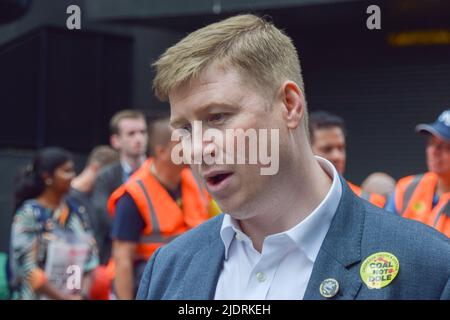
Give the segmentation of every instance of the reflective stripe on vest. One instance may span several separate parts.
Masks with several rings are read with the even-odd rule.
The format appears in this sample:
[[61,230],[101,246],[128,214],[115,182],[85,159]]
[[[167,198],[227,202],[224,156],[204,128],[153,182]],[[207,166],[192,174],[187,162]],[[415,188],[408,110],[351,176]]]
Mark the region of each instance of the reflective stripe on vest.
[[[153,204],[149,195],[142,180],[141,181],[140,179],[136,181],[139,186],[141,189],[145,197],[147,202],[150,209],[150,217],[152,225],[153,232],[152,236],[156,238],[162,238],[162,236],[160,230],[159,224]],[[151,236],[142,236],[141,239],[142,239],[150,237]],[[164,242],[162,241],[152,241],[155,242]],[[148,241],[141,241],[144,242],[150,242]]]
[[404,193],[402,206],[400,214],[404,213],[408,207],[408,206],[413,194],[420,182],[424,176],[424,174],[421,174],[414,176],[412,180],[407,187]]
[[177,237],[179,235],[168,237],[164,237],[161,233],[158,220],[156,214],[153,204],[149,195],[142,180],[140,179],[136,181],[143,193],[150,209],[150,216],[153,230],[151,235],[145,235],[140,237],[140,243],[168,243]]
[[434,228],[450,238],[450,192],[444,193],[439,196],[437,203],[435,202],[437,186],[439,177],[434,173],[428,172],[423,174],[406,177],[400,180],[396,188],[396,205],[397,211],[402,217],[415,220]]
[[139,179],[140,180],[136,180],[137,183],[141,189],[144,194],[146,201],[147,199],[148,206],[150,209],[150,218],[152,222],[153,233],[157,234],[161,234],[161,229],[159,228],[159,224],[158,219],[156,216],[155,209],[145,186],[143,181]]
[[437,215],[433,224],[433,227],[436,227],[439,220],[443,213],[445,216],[450,217],[450,199],[439,211]]

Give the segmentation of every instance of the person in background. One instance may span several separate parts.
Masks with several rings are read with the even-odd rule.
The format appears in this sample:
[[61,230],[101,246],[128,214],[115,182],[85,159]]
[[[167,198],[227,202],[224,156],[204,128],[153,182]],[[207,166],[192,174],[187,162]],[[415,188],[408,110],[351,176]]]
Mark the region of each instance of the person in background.
[[[330,161],[336,168],[340,175],[344,175],[346,164],[346,135],[345,124],[342,118],[325,111],[316,111],[311,113],[309,119],[309,129],[312,149],[314,154],[322,157]],[[383,196],[375,193],[370,193],[363,190],[358,186],[348,181],[347,182],[352,190],[352,191],[362,198],[367,200],[373,204],[382,208],[385,204],[386,200]]]
[[403,217],[413,219],[424,223],[436,229],[450,238],[450,108],[443,111],[433,124],[420,124],[416,126],[416,132],[427,135],[426,154],[426,159],[428,172],[420,174],[408,176],[400,179],[396,185],[394,193],[389,200],[385,209]]
[[98,220],[98,215],[95,214],[95,210],[91,201],[92,193],[95,181],[97,176],[102,169],[102,168],[119,160],[119,153],[111,147],[106,145],[102,145],[94,148],[90,153],[87,159],[86,164],[81,173],[72,180],[71,184],[71,188],[69,192],[68,197],[79,203],[81,211],[86,213],[88,221],[93,231],[97,242],[101,241],[101,228],[99,227],[100,223]]
[[[63,149],[51,147],[39,150],[32,163],[17,177],[14,195],[14,205],[15,213],[12,225],[11,241],[14,276],[18,292],[18,299],[80,299],[87,296],[89,291],[89,274],[98,264],[97,248],[94,239],[86,228],[79,206],[65,198],[70,189],[71,181],[75,176],[74,165],[71,155]],[[72,253],[81,246],[83,250],[77,251],[78,266],[82,272],[83,277],[80,290],[68,292],[64,290],[64,283],[59,287],[56,282],[62,279],[54,277],[62,267],[62,277],[67,269],[65,263],[70,265],[73,258]],[[64,251],[55,251],[51,254],[53,248],[63,240],[70,244],[64,247]]]
[[388,199],[394,191],[396,182],[394,178],[387,174],[383,172],[376,172],[371,174],[363,181],[361,185],[361,189],[365,192],[370,193],[375,193],[380,195]]
[[172,150],[176,143],[171,140],[171,133],[168,117],[152,122],[149,134],[149,144],[151,156],[135,174],[123,185],[112,194],[108,204],[109,209],[114,218],[112,231],[113,245],[113,256],[116,268],[114,283],[115,295],[120,299],[131,299],[135,297],[141,276],[146,263],[155,250],[191,228],[200,224],[210,217],[209,211],[211,200],[203,188],[198,184],[190,170],[184,165],[173,164],[171,157]]
[[107,210],[107,201],[111,194],[115,190],[129,178],[133,172],[137,170],[143,163],[146,159],[147,143],[148,138],[146,118],[142,112],[137,110],[123,110],[116,113],[110,120],[110,131],[111,135],[110,139],[112,147],[118,151],[120,160],[112,164],[105,167],[97,176],[92,196],[92,201],[95,211],[96,218],[99,223],[97,232],[99,237],[98,241],[100,260],[101,264],[106,265],[109,261],[111,254],[111,244],[112,246],[111,231],[112,221]]

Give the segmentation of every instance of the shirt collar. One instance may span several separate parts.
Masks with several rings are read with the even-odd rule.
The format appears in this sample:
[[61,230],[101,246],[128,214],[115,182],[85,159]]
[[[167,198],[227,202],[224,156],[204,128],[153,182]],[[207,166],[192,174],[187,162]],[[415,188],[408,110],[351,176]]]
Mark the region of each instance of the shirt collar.
[[[342,187],[338,172],[334,166],[326,159],[316,156],[317,161],[322,168],[332,179],[332,184],[326,196],[316,208],[302,221],[291,229],[281,233],[267,237],[266,239],[283,234],[287,235],[295,244],[299,249],[303,251],[310,260],[314,262],[318,254],[323,241],[327,233],[342,196]],[[225,259],[227,259],[230,245],[236,236],[247,237],[240,228],[238,222],[228,214],[225,214],[222,224],[220,234],[225,247]]]
[[[120,161],[120,162],[122,169],[123,175],[122,179],[125,183],[128,179],[138,168],[134,169],[133,168],[126,160],[121,158]],[[141,166],[145,161],[145,157],[142,157],[141,162]]]
[[125,173],[129,175],[133,171],[132,167],[128,164],[128,162],[122,159],[120,161],[122,168],[124,172]]

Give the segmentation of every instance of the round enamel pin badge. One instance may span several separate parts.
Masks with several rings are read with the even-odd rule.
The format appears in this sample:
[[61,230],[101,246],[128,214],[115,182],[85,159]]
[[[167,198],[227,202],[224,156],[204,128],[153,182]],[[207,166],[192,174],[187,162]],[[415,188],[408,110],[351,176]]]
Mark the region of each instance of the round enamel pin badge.
[[335,296],[339,290],[339,284],[337,280],[332,278],[330,278],[323,281],[320,286],[320,292],[323,297],[327,298],[331,298]]
[[390,284],[394,279],[397,275],[399,271],[399,262],[397,258],[392,254],[387,252],[379,252],[372,255],[365,259],[361,266],[360,275],[363,281],[369,289],[379,289],[384,287]]

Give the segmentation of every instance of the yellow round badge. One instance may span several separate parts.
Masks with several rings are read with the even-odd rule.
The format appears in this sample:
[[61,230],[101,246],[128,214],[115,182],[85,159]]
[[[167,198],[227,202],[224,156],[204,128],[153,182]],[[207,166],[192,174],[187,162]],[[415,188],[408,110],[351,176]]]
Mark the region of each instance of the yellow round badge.
[[395,278],[399,271],[399,262],[397,258],[392,254],[387,252],[379,252],[372,255],[365,259],[361,266],[360,275],[363,281],[369,289],[379,289],[384,287],[390,284]]
[[414,203],[412,207],[414,211],[419,212],[423,211],[425,208],[425,204],[422,202],[417,202],[415,203]]

